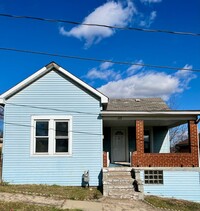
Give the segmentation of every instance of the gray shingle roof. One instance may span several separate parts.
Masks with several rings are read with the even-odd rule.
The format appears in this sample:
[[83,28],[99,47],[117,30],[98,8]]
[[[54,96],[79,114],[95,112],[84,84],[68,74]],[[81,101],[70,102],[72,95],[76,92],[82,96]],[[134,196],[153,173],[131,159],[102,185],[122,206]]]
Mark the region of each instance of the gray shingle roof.
[[109,101],[106,109],[104,110],[109,111],[161,111],[170,110],[169,108],[164,101],[160,98],[131,98],[129,99],[109,99]]

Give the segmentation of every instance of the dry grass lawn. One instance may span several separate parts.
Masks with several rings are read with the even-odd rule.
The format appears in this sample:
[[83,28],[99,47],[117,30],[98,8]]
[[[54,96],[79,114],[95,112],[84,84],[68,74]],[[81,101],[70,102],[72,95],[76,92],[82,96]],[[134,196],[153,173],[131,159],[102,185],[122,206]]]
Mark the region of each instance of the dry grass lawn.
[[90,188],[74,187],[70,187],[54,185],[50,186],[51,185],[11,185],[4,183],[3,182],[0,186],[0,192],[17,193],[21,193],[28,194],[33,195],[31,194],[39,195],[52,196],[56,198],[62,199],[81,200],[94,200],[98,199],[102,197],[102,193],[96,188]]
[[156,207],[168,209],[184,211],[200,211],[200,203],[196,203],[183,200],[179,200],[168,198],[164,198],[153,196],[147,196],[146,195],[145,200]]

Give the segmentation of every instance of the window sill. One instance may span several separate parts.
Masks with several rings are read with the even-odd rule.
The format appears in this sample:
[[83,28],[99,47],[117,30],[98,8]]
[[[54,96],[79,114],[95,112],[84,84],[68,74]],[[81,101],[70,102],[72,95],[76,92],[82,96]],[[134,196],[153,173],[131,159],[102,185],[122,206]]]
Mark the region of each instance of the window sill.
[[72,154],[62,153],[63,154],[59,153],[55,153],[57,154],[31,154],[31,157],[72,157]]

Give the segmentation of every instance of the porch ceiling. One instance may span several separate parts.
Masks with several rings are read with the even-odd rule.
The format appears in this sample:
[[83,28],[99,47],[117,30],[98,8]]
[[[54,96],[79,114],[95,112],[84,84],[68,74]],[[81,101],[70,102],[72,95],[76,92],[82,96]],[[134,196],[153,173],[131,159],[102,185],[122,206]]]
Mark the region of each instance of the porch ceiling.
[[[177,126],[183,124],[187,123],[187,120],[144,120],[144,126],[150,127],[151,126],[164,126],[169,128]],[[135,125],[135,120],[131,120],[115,119],[104,119],[103,123],[104,127],[134,127]]]
[[200,111],[168,111],[148,112],[125,112],[121,111],[117,112],[111,111],[102,111],[101,113],[103,120],[104,126],[125,126],[135,126],[135,120],[144,120],[144,125],[147,126],[166,126],[170,128],[173,127],[183,124],[187,123],[190,120],[197,120],[198,116],[200,113]]

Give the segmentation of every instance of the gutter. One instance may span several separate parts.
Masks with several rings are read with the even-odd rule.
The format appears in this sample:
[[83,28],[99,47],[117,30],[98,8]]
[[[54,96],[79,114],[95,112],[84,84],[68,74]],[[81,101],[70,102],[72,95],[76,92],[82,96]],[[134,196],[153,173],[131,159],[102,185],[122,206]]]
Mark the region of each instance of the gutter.
[[196,116],[200,115],[200,110],[191,111],[191,110],[186,111],[186,110],[184,111],[102,111],[101,114],[103,117],[106,116],[183,116]]

